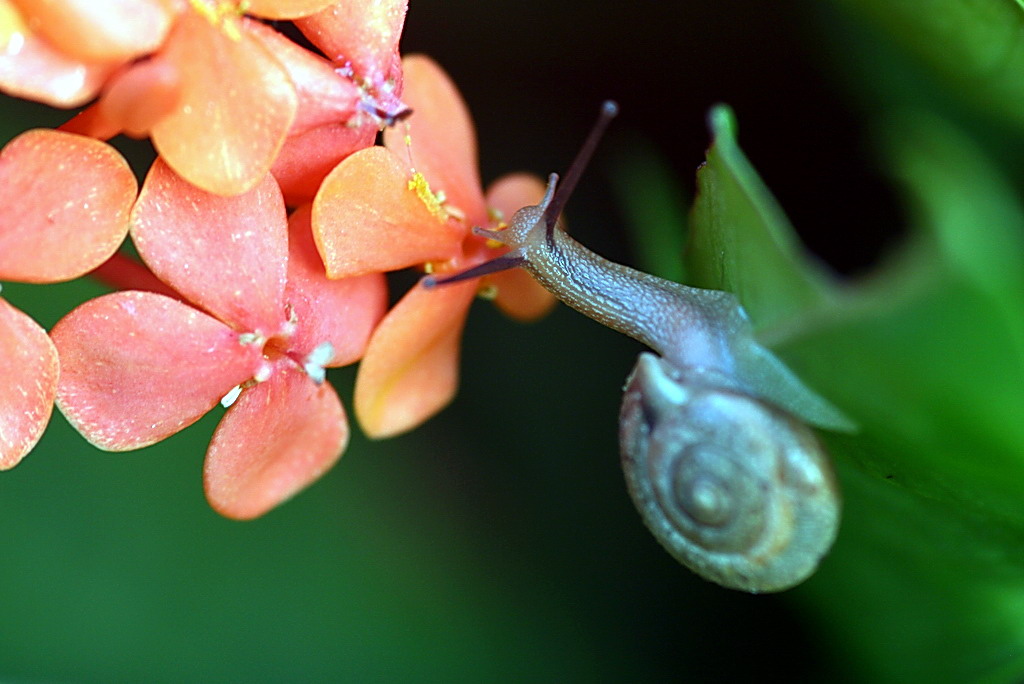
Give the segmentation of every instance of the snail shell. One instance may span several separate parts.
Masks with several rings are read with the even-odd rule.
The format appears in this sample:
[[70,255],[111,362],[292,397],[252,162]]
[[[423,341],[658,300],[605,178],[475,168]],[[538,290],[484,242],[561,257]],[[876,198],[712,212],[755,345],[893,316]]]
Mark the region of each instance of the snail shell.
[[827,456],[811,430],[788,414],[756,398],[715,382],[715,375],[699,372],[685,373],[654,354],[642,352],[626,385],[620,417],[620,443],[623,467],[631,497],[651,532],[676,559],[702,576],[729,588],[753,592],[779,591],[794,586],[812,574],[836,537],[840,514],[839,495]]

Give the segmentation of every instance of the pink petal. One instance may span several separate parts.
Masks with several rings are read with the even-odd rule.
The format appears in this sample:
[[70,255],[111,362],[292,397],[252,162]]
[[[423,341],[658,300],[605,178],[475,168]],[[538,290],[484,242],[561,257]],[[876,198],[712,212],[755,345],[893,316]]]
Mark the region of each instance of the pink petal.
[[409,0],[396,0],[362,1],[340,0],[317,14],[300,19],[295,22],[301,31],[330,59],[341,65],[350,64],[358,78],[366,81],[374,88],[380,87],[386,80],[394,78],[392,56],[397,51]]
[[223,418],[212,439],[204,467],[204,483],[208,500],[213,508],[225,516],[238,519],[250,519],[262,515],[316,480],[338,460],[347,445],[349,429],[342,405],[334,389],[327,383],[317,385],[289,361],[283,359],[275,363],[270,379],[245,390]]
[[0,376],[3,380],[0,384],[0,470],[12,469],[33,448],[42,435],[51,415],[57,388],[58,360],[56,349],[43,329],[29,317],[0,298]]
[[362,95],[352,80],[339,74],[332,63],[300,46],[267,25],[254,21],[246,21],[248,33],[270,51],[286,70],[295,87],[298,100],[297,114],[287,135],[291,136],[298,135],[315,127],[327,124],[348,122],[358,111],[357,107]]
[[[411,142],[411,166],[425,175],[435,193],[442,191],[447,198],[447,204],[463,211],[470,225],[484,225],[488,222],[479,176],[475,132],[469,112],[456,87],[446,73],[430,58],[419,54],[403,59],[405,86],[402,99],[414,110],[406,121]],[[405,143],[406,130],[403,125],[384,131],[385,145],[403,159],[409,159],[410,152]]]
[[361,426],[368,436],[375,438],[389,437],[412,429],[432,416],[451,401],[457,388],[460,343],[466,317],[479,283],[476,279],[428,290],[417,285],[392,309],[376,329],[359,368],[355,387],[354,408]]
[[176,109],[182,96],[183,88],[180,72],[174,64],[158,55],[146,60],[137,61],[113,76],[106,85],[98,106],[97,119],[112,129],[139,138],[145,137],[156,124]]
[[89,274],[92,278],[108,286],[113,290],[139,290],[158,293],[181,300],[180,294],[153,274],[147,267],[125,252],[117,252],[109,259],[94,270]]
[[297,329],[288,342],[290,350],[304,356],[324,342],[330,342],[334,350],[334,357],[325,365],[331,367],[347,365],[356,361],[362,356],[373,330],[387,309],[387,285],[383,274],[377,273],[333,280],[326,278],[324,266],[314,243],[310,223],[310,205],[304,205],[290,217],[290,250],[286,296],[297,322]]
[[131,234],[141,257],[155,274],[191,301],[241,331],[259,332],[266,336],[276,334],[286,320],[283,298],[287,265],[287,219],[281,193],[272,177],[268,175],[253,189],[241,195],[224,197],[201,190],[184,180],[158,158],[151,168],[131,216]]
[[73,134],[44,129],[36,129],[19,135],[0,151],[0,278],[29,282],[52,282],[74,278],[94,268],[111,256],[124,239],[128,226],[128,213],[137,191],[137,183],[129,166],[117,151],[105,143]]
[[353,153],[372,145],[377,133],[377,126],[371,119],[362,125],[354,126],[343,123],[328,124],[311,129],[302,134],[287,138],[272,168],[271,172],[280,185],[288,206],[296,206],[312,201],[326,176],[343,160]]
[[240,343],[239,335],[222,323],[181,302],[155,293],[131,291],[110,294],[86,302],[61,319],[50,333],[62,361],[57,397],[58,407],[85,438],[100,449],[115,451],[135,449],[155,443],[195,422],[221,399],[231,388],[253,377],[263,362],[260,346]]
[[70,107],[79,106],[94,96],[116,64],[111,62],[86,62],[67,55],[30,30],[24,20],[8,0],[0,0],[0,90],[12,96],[34,100],[58,107]]
[[238,22],[216,27],[194,11],[184,11],[162,49],[162,56],[176,67],[181,76],[182,92],[177,107],[152,127],[151,135],[154,146],[172,168],[192,183],[217,194],[235,195],[253,188],[269,170],[295,117],[297,101],[294,87],[286,71],[262,43],[252,36],[247,23]]

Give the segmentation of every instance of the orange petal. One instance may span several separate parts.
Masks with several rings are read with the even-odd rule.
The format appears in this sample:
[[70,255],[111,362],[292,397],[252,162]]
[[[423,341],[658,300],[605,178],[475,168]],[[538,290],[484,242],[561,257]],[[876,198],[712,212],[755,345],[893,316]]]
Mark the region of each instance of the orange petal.
[[330,59],[339,64],[350,64],[358,78],[370,84],[374,88],[379,88],[389,79],[395,79],[392,68],[392,56],[397,51],[409,0],[388,0],[366,1],[340,0],[320,12],[295,21],[299,29]]
[[[470,225],[486,225],[487,217],[480,183],[475,133],[469,112],[457,89],[445,72],[430,58],[416,54],[403,60],[405,84],[402,100],[413,109],[413,114],[406,120],[411,141],[411,165],[426,176],[434,192],[444,191],[447,204],[461,210]],[[385,145],[404,159],[409,159],[410,151],[405,145],[405,127],[392,127],[384,132]]]
[[177,107],[181,98],[183,88],[179,71],[172,63],[158,56],[151,59],[137,62],[117,74],[108,82],[98,106],[103,119],[116,126],[118,130],[138,138],[145,137],[154,126]]
[[324,342],[331,342],[335,354],[326,366],[340,366],[355,362],[362,356],[373,330],[385,313],[387,306],[387,286],[383,274],[375,273],[334,280],[327,279],[322,261],[313,240],[310,223],[310,206],[306,205],[296,211],[289,220],[290,228],[288,275],[286,298],[297,321],[297,328],[289,341],[289,349],[304,356]]
[[105,143],[78,135],[37,128],[19,135],[0,151],[0,278],[28,282],[52,282],[74,278],[93,269],[111,256],[124,239],[128,226],[128,213],[137,191],[137,183],[129,166],[117,151]]
[[184,89],[177,108],[152,128],[152,141],[169,165],[190,182],[210,192],[223,195],[239,194],[255,186],[269,170],[295,116],[297,101],[295,90],[286,71],[267,49],[239,22],[216,27],[193,11],[186,11],[180,17],[163,50],[166,59],[178,67]]
[[14,0],[29,24],[61,51],[72,57],[85,61],[126,61],[155,50],[163,41],[171,25],[172,15],[159,0]]
[[266,336],[275,335],[285,323],[284,302],[287,262],[287,220],[282,197],[274,179],[267,174],[260,184],[244,194],[228,197],[208,193],[188,183],[159,159],[152,166],[131,216],[131,233],[140,256],[157,276],[190,300],[241,331],[260,332]]
[[388,314],[374,332],[358,372],[354,394],[355,412],[365,433],[372,438],[390,437],[415,428],[449,403],[456,392],[458,381],[458,364],[461,336],[467,314],[479,283],[476,279],[428,290],[417,284]]
[[246,12],[257,16],[270,19],[293,19],[303,17],[317,12],[332,4],[336,0],[248,0]]
[[337,278],[398,269],[429,261],[451,259],[458,255],[464,232],[454,221],[441,219],[434,215],[414,191],[409,189],[410,173],[399,158],[384,148],[372,147],[354,153],[339,164],[324,181],[314,201],[312,218],[315,239],[330,278]]
[[[497,288],[497,296],[493,303],[505,314],[515,319],[523,321],[533,320],[548,313],[555,304],[555,298],[545,289],[524,269],[517,268],[489,276],[486,280]],[[507,174],[496,181],[489,189],[486,196],[488,206],[500,211],[507,222],[522,207],[539,204],[545,193],[545,183],[532,174]]]
[[60,126],[56,130],[88,137],[100,140],[109,140],[122,132],[122,127],[117,123],[106,118],[100,109],[99,103],[94,103],[84,109]]
[[326,176],[344,159],[354,152],[372,145],[377,133],[376,124],[369,119],[364,125],[353,126],[343,123],[338,123],[319,126],[299,135],[288,137],[272,167],[271,172],[280,185],[288,206],[296,206],[312,201]]
[[357,107],[362,95],[352,80],[339,74],[332,63],[300,46],[265,24],[248,20],[245,24],[250,35],[260,42],[284,67],[295,87],[298,98],[297,114],[287,135],[294,136],[315,127],[331,123],[346,123],[358,112]]
[[239,335],[220,322],[179,301],[154,293],[130,291],[109,294],[89,301],[70,312],[50,332],[62,362],[56,402],[65,416],[88,441],[103,450],[118,451],[140,448],[157,442],[193,423],[214,406],[233,387],[253,377],[263,361],[260,347],[240,343]]
[[44,39],[30,31],[22,17],[9,0],[0,0],[0,90],[13,96],[39,101],[56,107],[72,107],[80,105],[92,98],[100,88],[104,80],[116,65],[108,62],[85,62],[63,53]]
[[156,277],[147,267],[126,253],[119,251],[89,274],[91,278],[103,283],[115,290],[140,290],[162,294],[177,299],[181,299],[180,294],[168,285]]
[[302,371],[289,362],[283,360],[276,363],[269,379],[245,390],[223,418],[211,441],[204,468],[204,485],[210,505],[221,514],[235,519],[250,519],[262,515],[316,480],[338,460],[347,445],[349,429],[342,405],[334,389],[327,383],[317,385]]
[[0,298],[0,376],[4,381],[0,384],[0,470],[12,469],[33,448],[42,435],[51,415],[57,388],[58,360],[56,349],[43,329],[29,317]]

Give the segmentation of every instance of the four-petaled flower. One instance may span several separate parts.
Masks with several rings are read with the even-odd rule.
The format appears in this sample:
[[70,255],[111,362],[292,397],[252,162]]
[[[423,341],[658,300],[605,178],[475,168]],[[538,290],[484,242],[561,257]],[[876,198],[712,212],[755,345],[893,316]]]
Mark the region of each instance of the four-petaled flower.
[[181,295],[180,299],[150,292],[121,291],[86,302],[63,318],[50,333],[63,363],[56,402],[69,421],[93,444],[105,450],[130,450],[152,444],[190,425],[230,393],[237,396],[212,437],[204,469],[205,490],[213,508],[232,518],[259,516],[319,477],[343,452],[349,431],[341,402],[329,383],[321,383],[323,368],[352,363],[361,356],[371,331],[386,309],[386,285],[379,272],[342,280],[327,280],[311,235],[308,204],[287,217],[279,185],[268,174],[252,191],[226,198],[194,188],[158,159],[150,171],[131,215],[131,234],[140,255],[155,275]]
[[[454,84],[434,61],[420,55],[405,58],[403,99],[414,111],[404,124],[385,131],[385,147],[366,148],[348,157],[327,176],[313,203],[313,227],[318,247],[331,279],[421,265],[436,272],[459,272],[504,253],[507,249],[472,234],[472,226],[495,226],[494,214],[509,216],[522,206],[537,204],[545,192],[541,179],[523,174],[507,175],[493,184],[485,198],[478,175],[475,136],[470,116]],[[514,318],[529,319],[544,314],[554,301],[549,294],[526,273],[518,269],[429,290],[417,285],[388,313],[373,335],[359,369],[355,391],[355,412],[366,434],[383,438],[413,428],[449,403],[458,383],[458,355],[462,330],[470,304],[478,292],[494,295],[496,305]]]

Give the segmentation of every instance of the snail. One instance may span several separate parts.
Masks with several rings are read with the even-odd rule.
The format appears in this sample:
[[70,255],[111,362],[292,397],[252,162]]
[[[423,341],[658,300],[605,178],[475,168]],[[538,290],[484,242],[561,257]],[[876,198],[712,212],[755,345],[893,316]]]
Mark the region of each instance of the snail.
[[511,247],[505,255],[448,278],[425,277],[423,285],[431,287],[521,266],[564,303],[607,326],[639,340],[657,353],[643,352],[627,380],[620,415],[620,452],[628,490],[648,529],[675,558],[701,576],[726,587],[755,593],[786,590],[810,576],[835,539],[840,517],[840,499],[829,459],[810,426],[846,430],[853,426],[838,410],[805,386],[777,357],[756,341],[746,313],[732,293],[685,286],[606,260],[579,244],[562,229],[557,221],[610,120],[617,114],[617,105],[609,101],[563,180],[551,173],[542,203],[517,210],[507,227],[500,230],[473,229],[475,233]]

